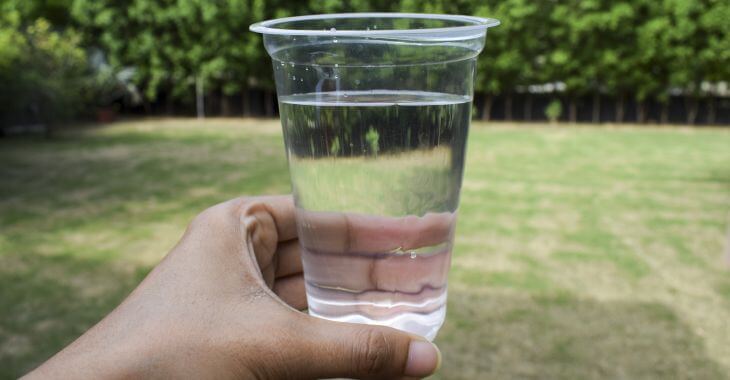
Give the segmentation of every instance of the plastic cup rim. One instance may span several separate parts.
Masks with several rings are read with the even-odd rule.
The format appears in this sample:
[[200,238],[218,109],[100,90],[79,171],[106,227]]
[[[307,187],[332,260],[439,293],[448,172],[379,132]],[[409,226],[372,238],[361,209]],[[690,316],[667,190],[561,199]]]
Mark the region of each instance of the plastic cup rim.
[[[257,22],[249,27],[250,31],[267,35],[304,36],[349,36],[353,37],[384,36],[419,36],[425,39],[429,39],[428,35],[432,35],[434,39],[438,39],[438,34],[458,32],[464,33],[473,32],[482,32],[491,27],[499,25],[500,21],[496,19],[462,15],[431,14],[421,13],[374,12],[372,13],[350,13],[320,14],[280,18]],[[355,30],[314,30],[277,28],[276,25],[281,23],[323,19],[346,19],[349,18],[399,18],[430,19],[454,21],[460,21],[467,25],[438,28],[408,29],[383,29]]]

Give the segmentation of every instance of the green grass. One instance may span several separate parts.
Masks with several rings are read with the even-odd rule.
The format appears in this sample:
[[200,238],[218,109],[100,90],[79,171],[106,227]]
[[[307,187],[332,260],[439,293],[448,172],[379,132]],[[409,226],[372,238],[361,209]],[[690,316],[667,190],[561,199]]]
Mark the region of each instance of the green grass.
[[[475,125],[471,131],[450,285],[448,318],[437,340],[444,353],[444,366],[437,378],[450,379],[659,379],[717,379],[730,377],[730,273],[725,253],[730,203],[730,130],[693,129],[494,126]],[[243,194],[282,193],[290,191],[279,122],[262,120],[150,120],[64,133],[53,139],[0,139],[0,378],[16,377],[46,359],[110,311],[175,243],[188,221],[206,206]]]

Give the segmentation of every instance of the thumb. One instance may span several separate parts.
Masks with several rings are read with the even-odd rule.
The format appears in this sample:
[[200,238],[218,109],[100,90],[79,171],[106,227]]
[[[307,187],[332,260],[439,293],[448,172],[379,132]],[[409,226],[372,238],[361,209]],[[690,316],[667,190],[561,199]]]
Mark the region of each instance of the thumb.
[[306,336],[297,340],[301,345],[298,350],[308,353],[306,360],[298,365],[294,360],[289,363],[300,368],[290,368],[291,373],[298,373],[300,377],[313,378],[331,378],[342,377],[364,379],[386,379],[408,377],[419,378],[429,376],[439,368],[441,363],[441,355],[436,346],[419,336],[413,335],[388,327],[337,322],[311,317],[300,332]]

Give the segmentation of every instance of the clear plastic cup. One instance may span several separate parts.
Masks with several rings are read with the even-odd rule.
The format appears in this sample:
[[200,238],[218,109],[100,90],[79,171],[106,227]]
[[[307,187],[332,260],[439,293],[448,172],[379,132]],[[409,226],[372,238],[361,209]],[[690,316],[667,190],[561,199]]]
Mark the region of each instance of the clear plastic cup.
[[309,314],[331,320],[386,325],[434,339],[445,318],[447,280],[464,165],[465,148],[471,113],[476,58],[484,46],[487,29],[500,23],[496,20],[465,16],[386,13],[353,13],[284,18],[256,23],[249,29],[263,34],[266,49],[272,57],[282,125],[295,203]]

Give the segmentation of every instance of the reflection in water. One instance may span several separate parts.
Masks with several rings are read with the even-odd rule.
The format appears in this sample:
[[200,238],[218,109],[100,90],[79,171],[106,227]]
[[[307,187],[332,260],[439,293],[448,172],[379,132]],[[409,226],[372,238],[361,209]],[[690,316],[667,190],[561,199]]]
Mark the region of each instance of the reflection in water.
[[282,97],[280,107],[290,165],[293,188],[299,206],[309,210],[353,212],[392,216],[423,215],[428,212],[455,211],[458,205],[458,198],[464,162],[465,143],[470,117],[470,99],[462,96],[417,92],[381,92],[320,93]]
[[308,211],[297,208],[297,217],[310,313],[333,320],[381,324],[403,329],[433,339],[442,323],[445,313],[447,275],[450,264],[456,215],[450,212],[429,213],[422,217],[387,217],[349,213]]
[[433,338],[443,322],[445,314],[446,286],[461,179],[463,172],[465,144],[471,109],[469,97],[433,93],[380,91],[376,92],[328,92],[280,97],[280,108],[297,210],[299,235],[303,248],[303,260],[310,313],[333,320],[387,325]]

